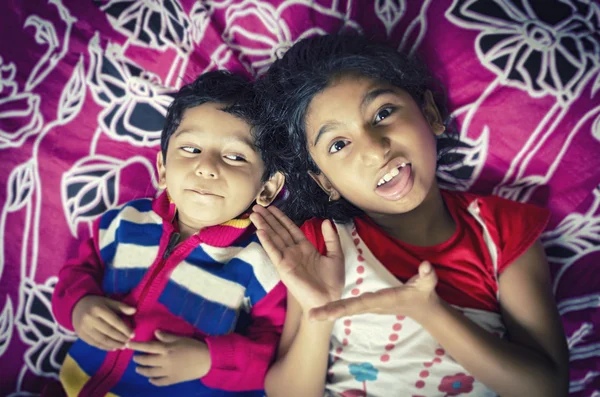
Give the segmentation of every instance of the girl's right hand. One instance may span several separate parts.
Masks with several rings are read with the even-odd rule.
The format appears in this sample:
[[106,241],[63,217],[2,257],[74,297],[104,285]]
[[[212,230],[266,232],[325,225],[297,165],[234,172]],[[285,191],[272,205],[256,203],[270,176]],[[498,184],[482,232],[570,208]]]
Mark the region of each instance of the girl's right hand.
[[313,245],[306,238],[300,229],[285,215],[277,208],[273,206],[267,208],[257,205],[253,207],[254,213],[249,216],[257,229],[257,234],[267,254],[278,271],[282,281],[301,306],[303,311],[307,315],[311,309],[323,306],[329,303],[340,299],[344,285],[345,279],[344,257],[340,244],[339,238],[330,221],[326,220],[322,225],[322,231],[327,250],[327,256],[321,255]]

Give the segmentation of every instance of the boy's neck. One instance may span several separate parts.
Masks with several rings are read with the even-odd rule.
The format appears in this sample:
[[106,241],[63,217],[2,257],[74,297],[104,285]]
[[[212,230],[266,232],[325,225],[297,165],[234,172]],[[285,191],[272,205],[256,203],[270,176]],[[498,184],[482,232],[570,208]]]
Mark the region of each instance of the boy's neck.
[[200,236],[200,241],[209,245],[217,247],[227,247],[233,243],[248,232],[248,228],[252,225],[248,217],[237,217],[221,224],[210,224],[197,228],[186,224],[177,217],[176,219],[178,230],[180,237],[179,241],[183,241],[196,234]]
[[389,214],[369,214],[372,220],[386,232],[393,237],[405,243],[417,246],[421,246],[425,247],[438,245],[450,239],[456,230],[456,225],[445,204],[439,188],[436,184],[430,191],[428,195],[422,203],[418,207],[407,213],[391,215]]
[[189,226],[184,223],[177,217],[176,220],[178,227],[180,235],[180,241],[182,241],[199,232],[202,229],[197,229]]

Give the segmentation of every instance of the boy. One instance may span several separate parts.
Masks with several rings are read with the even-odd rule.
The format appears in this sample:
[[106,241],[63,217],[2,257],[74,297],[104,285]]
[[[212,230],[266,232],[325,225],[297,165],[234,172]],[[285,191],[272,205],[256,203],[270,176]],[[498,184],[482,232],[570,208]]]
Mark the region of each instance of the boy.
[[61,383],[69,396],[235,395],[243,391],[258,390],[244,395],[262,395],[265,374],[277,346],[285,314],[285,290],[250,225],[248,210],[254,203],[267,207],[276,197],[285,183],[274,156],[265,156],[265,148],[271,144],[251,134],[255,98],[250,85],[240,77],[220,71],[207,73],[180,90],[169,108],[157,160],[159,187],[166,190],[157,198],[135,200],[103,214],[95,224],[93,238],[81,245],[79,258],[66,264],[60,273],[53,299],[53,312],[59,323],[76,332],[79,337],[67,355],[60,374]]

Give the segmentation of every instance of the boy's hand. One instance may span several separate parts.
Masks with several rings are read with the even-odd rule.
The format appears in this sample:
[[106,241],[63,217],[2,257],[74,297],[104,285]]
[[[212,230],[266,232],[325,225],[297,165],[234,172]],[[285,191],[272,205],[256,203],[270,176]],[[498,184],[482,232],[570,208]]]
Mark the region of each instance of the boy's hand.
[[373,293],[368,292],[356,297],[338,300],[310,311],[309,316],[310,320],[329,321],[348,316],[367,313],[402,315],[408,316],[414,319],[421,313],[427,314],[427,305],[434,303],[436,298],[435,289],[437,282],[437,277],[431,263],[424,262],[419,265],[418,273],[401,286],[383,289]]
[[132,360],[141,365],[136,368],[137,373],[149,378],[149,382],[156,386],[166,386],[187,381],[199,379],[207,374],[212,366],[208,347],[205,343],[192,338],[182,337],[156,330],[155,335],[159,341],[151,342],[130,342],[126,345],[133,350],[150,354],[135,354]]
[[78,337],[87,343],[100,349],[108,351],[123,348],[128,340],[134,335],[131,330],[125,323],[116,313],[122,313],[126,315],[133,315],[136,309],[114,300],[101,296],[89,295],[80,299],[76,304],[73,310],[73,326]]
[[279,273],[282,281],[291,293],[301,305],[304,313],[308,313],[310,309],[324,305],[340,298],[344,285],[345,277],[344,258],[338,235],[329,220],[324,221],[322,225],[322,231],[327,250],[327,256],[321,255],[317,250],[306,238],[300,229],[276,207],[265,208],[257,205],[253,207],[254,213],[249,216],[257,229],[257,234],[266,252]]

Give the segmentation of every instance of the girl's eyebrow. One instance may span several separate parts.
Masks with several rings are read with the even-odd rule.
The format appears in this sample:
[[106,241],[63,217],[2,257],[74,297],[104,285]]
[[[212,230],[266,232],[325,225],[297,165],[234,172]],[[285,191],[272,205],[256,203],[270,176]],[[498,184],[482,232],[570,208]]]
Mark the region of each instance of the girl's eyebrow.
[[[360,106],[361,112],[364,112],[365,108],[373,102],[377,98],[382,95],[391,94],[397,95],[397,92],[391,88],[376,88],[366,93],[362,98]],[[329,121],[324,124],[319,130],[317,134],[313,143],[313,147],[316,146],[321,136],[327,133],[340,126],[341,123],[333,121]]]
[[322,135],[324,135],[328,133],[342,125],[343,124],[335,121],[328,121],[320,128],[313,143],[313,147],[317,145],[318,142]]
[[377,88],[372,90],[365,94],[361,102],[360,108],[363,113],[367,107],[377,98],[382,95],[391,94],[397,95],[397,92],[391,88]]

